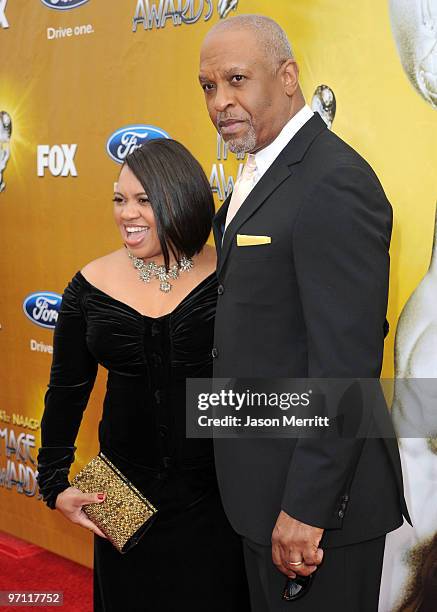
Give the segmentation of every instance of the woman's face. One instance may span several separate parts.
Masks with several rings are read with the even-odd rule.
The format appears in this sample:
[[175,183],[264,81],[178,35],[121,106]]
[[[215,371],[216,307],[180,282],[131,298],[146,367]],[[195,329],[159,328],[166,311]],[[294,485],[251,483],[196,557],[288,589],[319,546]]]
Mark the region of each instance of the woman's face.
[[127,165],[124,165],[120,173],[114,196],[114,217],[121,234],[123,241],[133,255],[140,258],[150,258],[159,256],[162,252],[157,232],[153,210],[147,196],[141,184]]

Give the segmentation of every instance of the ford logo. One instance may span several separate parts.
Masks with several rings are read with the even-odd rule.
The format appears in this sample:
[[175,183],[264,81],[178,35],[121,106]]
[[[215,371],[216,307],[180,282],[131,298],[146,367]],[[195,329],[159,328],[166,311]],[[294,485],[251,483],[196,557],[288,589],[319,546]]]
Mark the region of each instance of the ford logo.
[[42,327],[52,329],[55,327],[58,317],[58,313],[61,305],[62,297],[61,295],[51,292],[37,292],[29,295],[25,298],[23,305],[23,309],[26,316],[34,323]]
[[68,10],[76,8],[88,2],[90,0],[40,0],[46,7],[57,10]]
[[139,147],[147,141],[155,139],[165,138],[169,139],[170,137],[164,130],[150,125],[130,125],[115,131],[110,137],[107,142],[106,149],[109,156],[117,163],[123,163],[127,155]]

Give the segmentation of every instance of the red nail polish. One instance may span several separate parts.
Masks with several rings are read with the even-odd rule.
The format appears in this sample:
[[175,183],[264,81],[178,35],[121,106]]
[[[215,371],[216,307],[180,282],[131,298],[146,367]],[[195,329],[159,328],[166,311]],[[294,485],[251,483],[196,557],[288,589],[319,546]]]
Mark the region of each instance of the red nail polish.
[[103,500],[104,498],[104,493],[99,493],[97,494],[98,498],[98,499]]

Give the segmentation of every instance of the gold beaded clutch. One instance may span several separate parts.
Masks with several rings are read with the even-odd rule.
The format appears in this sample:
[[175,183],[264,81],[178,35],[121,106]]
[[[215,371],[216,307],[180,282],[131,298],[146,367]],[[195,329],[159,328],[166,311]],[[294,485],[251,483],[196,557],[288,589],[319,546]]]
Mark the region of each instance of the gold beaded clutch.
[[135,545],[151,524],[156,514],[157,510],[141,493],[109,460],[101,451],[97,456],[90,461],[72,480],[71,485],[86,493],[106,492],[106,497],[103,502],[84,505],[83,509],[89,518],[108,538],[120,553],[125,553]]

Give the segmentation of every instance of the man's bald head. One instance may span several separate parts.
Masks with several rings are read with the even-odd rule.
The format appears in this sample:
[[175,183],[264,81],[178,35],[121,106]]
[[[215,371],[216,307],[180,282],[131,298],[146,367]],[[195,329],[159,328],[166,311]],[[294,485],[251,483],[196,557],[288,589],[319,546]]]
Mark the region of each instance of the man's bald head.
[[276,21],[263,15],[253,14],[238,15],[219,22],[210,29],[205,40],[212,36],[226,32],[231,30],[235,31],[239,30],[252,33],[260,49],[264,50],[266,57],[270,60],[273,70],[276,71],[283,62],[293,58],[293,54],[291,46],[286,34]]

